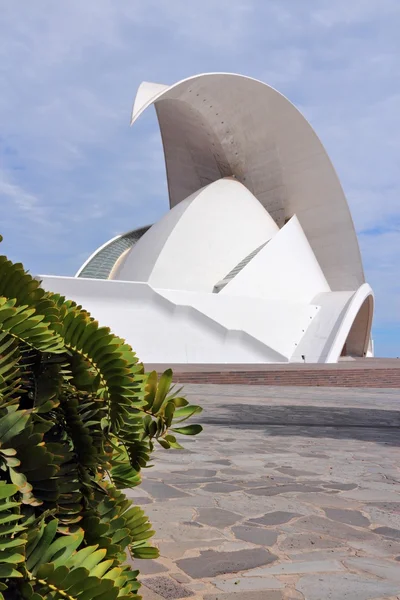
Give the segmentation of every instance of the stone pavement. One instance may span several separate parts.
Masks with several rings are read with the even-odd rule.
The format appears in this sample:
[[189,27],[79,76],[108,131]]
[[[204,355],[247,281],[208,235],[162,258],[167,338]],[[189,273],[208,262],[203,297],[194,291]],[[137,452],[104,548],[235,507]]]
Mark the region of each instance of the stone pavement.
[[279,388],[239,385],[185,385],[186,395],[205,409],[200,419],[206,429],[198,438],[185,438],[185,451],[157,451],[154,467],[143,473],[143,485],[129,492],[145,509],[157,533],[155,540],[162,556],[156,561],[141,561],[134,564],[142,573],[144,600],[160,600],[180,598],[215,600],[363,600],[400,599],[400,394],[398,390],[327,388]]

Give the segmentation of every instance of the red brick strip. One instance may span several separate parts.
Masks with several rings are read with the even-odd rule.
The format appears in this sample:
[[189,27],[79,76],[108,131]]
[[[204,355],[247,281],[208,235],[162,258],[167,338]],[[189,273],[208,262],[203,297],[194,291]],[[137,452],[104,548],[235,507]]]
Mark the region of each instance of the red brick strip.
[[219,384],[254,385],[287,386],[307,386],[340,387],[383,388],[400,388],[400,368],[346,369],[336,368],[323,369],[275,370],[271,369],[249,370],[242,369],[238,370],[225,370],[227,369],[205,371],[195,370],[191,371],[187,366],[184,372],[179,370],[176,366],[174,372],[174,381],[178,383],[189,383],[204,384],[208,383]]

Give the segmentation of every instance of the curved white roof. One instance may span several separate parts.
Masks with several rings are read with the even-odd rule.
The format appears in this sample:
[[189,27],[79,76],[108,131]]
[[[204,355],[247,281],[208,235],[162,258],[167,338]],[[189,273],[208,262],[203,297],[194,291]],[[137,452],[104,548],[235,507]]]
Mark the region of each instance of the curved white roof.
[[76,273],[74,277],[86,278],[105,279],[109,279],[112,273],[114,268],[123,255],[136,244],[139,239],[146,233],[151,226],[150,225],[140,227],[123,234],[118,235],[112,238],[95,250],[83,264]]
[[291,217],[296,214],[332,290],[355,290],[365,281],[357,238],[347,202],[338,178],[325,149],[310,125],[290,101],[268,85],[249,77],[224,73],[212,73],[190,77],[171,86],[143,83],[139,88],[132,114],[132,124],[149,105],[154,104],[157,112],[164,148],[171,208],[205,185],[222,178],[233,176],[247,187],[262,204],[280,227]]

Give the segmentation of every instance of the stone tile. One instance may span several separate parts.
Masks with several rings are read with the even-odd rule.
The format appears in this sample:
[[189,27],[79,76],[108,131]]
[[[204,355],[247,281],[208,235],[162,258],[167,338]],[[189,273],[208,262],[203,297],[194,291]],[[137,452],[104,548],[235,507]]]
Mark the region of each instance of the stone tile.
[[212,550],[202,551],[198,557],[182,559],[177,562],[178,567],[194,579],[203,578],[214,577],[221,574],[234,573],[251,569],[259,566],[268,564],[275,561],[277,557],[266,550],[261,549],[255,549],[241,550],[234,552],[216,552]]
[[195,583],[187,584],[187,587],[191,590],[195,592],[201,591],[205,590],[207,586],[203,583],[201,582],[197,582],[199,583]]
[[400,570],[399,565],[394,562],[376,558],[355,557],[347,559],[344,564],[352,571],[363,571],[386,580],[394,581],[400,584]]
[[144,585],[142,585],[140,589],[140,595],[142,598],[142,600],[165,600],[164,598],[149,588]]
[[158,577],[154,577],[146,578],[143,582],[144,585],[167,600],[172,600],[194,596],[193,595],[192,591],[186,588],[177,582],[166,576],[160,576]]
[[[383,511],[386,511],[391,513],[395,513],[395,512],[400,514],[400,502],[376,502],[374,503],[370,503],[370,505],[379,509]],[[367,508],[369,508],[368,506],[367,504]]]
[[243,526],[233,527],[232,530],[236,538],[249,542],[260,545],[265,546],[272,546],[275,544],[278,537],[278,533],[272,530],[265,529],[252,526],[247,526]]
[[293,477],[299,477],[316,476],[316,473],[304,470],[300,470],[290,467],[281,467],[283,468],[279,468],[276,470],[286,475],[289,475]]
[[331,537],[347,540],[352,539],[356,539],[366,541],[373,539],[374,534],[366,530],[361,531],[345,524],[334,522],[329,519],[317,516],[309,516],[297,520],[295,524],[296,528],[318,533]]
[[343,544],[337,540],[322,537],[316,533],[309,532],[311,533],[296,534],[287,536],[285,539],[279,542],[279,548],[285,552],[289,551],[308,550],[318,550],[341,547]]
[[237,576],[229,579],[214,579],[212,582],[217,588],[225,592],[252,591],[270,590],[271,589],[275,590],[284,588],[284,584],[280,581],[278,579],[262,577],[243,577]]
[[296,585],[296,589],[304,594],[307,600],[370,600],[386,595],[397,593],[399,589],[397,584],[383,581],[356,574],[325,574],[307,575],[301,578]]
[[221,470],[220,473],[231,477],[234,479],[243,476],[249,475],[249,472],[244,470],[238,469],[232,466],[232,467]]
[[192,527],[202,528],[203,526],[203,525],[195,521],[183,521],[183,525],[189,526]]
[[274,511],[269,513],[264,514],[262,517],[250,519],[245,524],[263,525],[268,526],[273,526],[281,524],[286,523],[295,517],[301,516],[300,514],[283,511]]
[[307,458],[327,459],[330,457],[326,454],[321,453],[317,452],[299,452],[299,456],[301,456]]
[[204,541],[219,539],[221,540],[225,539],[223,535],[219,531],[214,528],[204,527],[195,527],[178,523],[173,523],[166,525],[164,531],[170,528],[169,538],[177,542]]
[[374,557],[374,556],[386,558],[390,558],[399,553],[400,553],[400,543],[388,538],[384,538],[377,535],[374,539],[366,541],[364,540],[355,540],[349,539],[347,542],[350,547]]
[[147,497],[139,497],[134,499],[134,504],[139,505],[139,506],[142,505],[152,504],[153,502],[153,500],[151,498]]
[[359,487],[356,484],[352,483],[331,482],[328,483],[323,483],[322,486],[324,488],[341,491],[353,490]]
[[213,482],[203,487],[202,489],[208,492],[219,493],[229,493],[241,490],[241,487],[237,485],[228,483],[215,483]]
[[144,490],[150,494],[154,499],[159,500],[163,500],[173,498],[180,498],[189,495],[184,492],[163,483],[154,481],[144,480],[141,484]]
[[394,491],[392,492],[385,489],[359,489],[361,488],[353,490],[346,492],[342,495],[347,498],[358,500],[363,502],[367,502],[398,501],[399,494]]
[[190,550],[197,550],[201,549],[205,550],[211,548],[219,547],[223,540],[219,539],[213,540],[197,541],[173,542],[169,541],[165,542],[161,541],[157,543],[162,557],[167,558],[174,560],[178,559],[183,557],[186,552]]
[[387,537],[394,540],[400,540],[400,530],[395,529],[388,527],[378,527],[373,529],[374,532],[379,534],[385,537]]
[[242,592],[238,591],[240,592],[226,593],[221,594],[220,592],[209,594],[204,595],[204,600],[284,600],[282,592],[278,591],[260,591]]
[[168,571],[168,569],[163,565],[155,560],[141,560],[139,567],[137,561],[134,562],[134,568],[140,568],[140,575],[150,575]]
[[265,487],[266,483],[267,482],[265,476],[263,479],[253,480],[245,480],[241,479],[235,482],[238,484],[242,486],[242,488],[246,488],[261,487]]
[[203,496],[198,495],[194,496],[195,495],[186,495],[186,497],[180,498],[175,499],[173,503],[169,503],[176,507],[189,507],[193,508],[194,507],[198,508],[202,507],[207,508],[214,507],[215,505],[214,499],[212,495],[208,494],[201,495]]
[[310,494],[304,493],[306,494],[300,494],[296,497],[298,501],[312,504],[317,507],[331,507],[349,509],[358,508],[360,503],[353,500],[350,500],[334,494],[322,493],[316,493]]
[[400,510],[386,509],[382,509],[371,506],[367,506],[363,505],[363,510],[367,515],[372,523],[373,522],[375,526],[382,526],[389,527],[395,529],[400,529]]
[[238,540],[233,541],[229,540],[224,542],[219,546],[218,547],[218,551],[223,552],[228,552],[241,550],[248,549],[253,549],[253,545],[249,542]]
[[342,561],[353,556],[354,556],[354,549],[345,546],[341,548],[335,548],[322,550],[318,550],[307,552],[298,552],[294,553],[288,552],[285,553],[289,560],[296,562],[303,562],[310,561],[308,562],[319,561],[330,561],[335,560]]
[[[183,474],[188,477],[200,477],[202,478],[207,477],[211,478],[215,476],[216,474],[216,470],[209,469],[195,468],[190,468],[185,470]],[[179,471],[175,471],[172,473],[179,473]]]
[[312,486],[306,484],[296,483],[292,483],[294,484],[281,485],[259,488],[254,488],[250,490],[247,490],[247,493],[253,495],[272,496],[294,492],[302,493],[307,492],[316,492],[320,491],[320,488]]
[[354,526],[361,527],[369,527],[370,523],[369,521],[361,512],[353,510],[333,509],[328,508],[324,510],[326,515],[329,519]]
[[270,567],[258,568],[244,574],[244,577],[250,576],[259,577],[278,575],[284,575],[308,573],[322,573],[342,571],[345,569],[340,562],[335,560],[323,561],[316,560],[314,561],[302,561],[295,563],[296,562],[281,563]]
[[223,528],[228,527],[240,521],[243,517],[240,515],[226,510],[215,508],[201,508],[199,511],[199,516],[197,517],[197,521],[206,525],[219,528]]
[[208,461],[212,464],[227,466],[231,465],[231,461],[227,459],[212,459]]
[[192,582],[191,581],[191,579],[184,574],[182,573],[170,573],[170,576],[177,581],[177,582],[183,584]]

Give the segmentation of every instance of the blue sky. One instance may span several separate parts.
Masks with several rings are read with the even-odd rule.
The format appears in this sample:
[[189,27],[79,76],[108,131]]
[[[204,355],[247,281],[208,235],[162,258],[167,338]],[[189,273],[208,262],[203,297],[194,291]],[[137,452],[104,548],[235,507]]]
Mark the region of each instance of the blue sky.
[[128,125],[135,91],[142,80],[169,84],[199,72],[218,71],[239,72],[265,81],[289,97],[311,122],[323,142],[337,170],[349,202],[359,237],[367,279],[376,292],[375,341],[378,356],[400,356],[400,41],[400,0],[141,0],[69,0],[63,3],[52,0],[0,0],[0,185],[2,249],[14,260],[22,261],[32,273],[72,275],[93,250],[115,234],[156,220],[168,209],[162,149],[154,113],[149,110],[132,129]]

